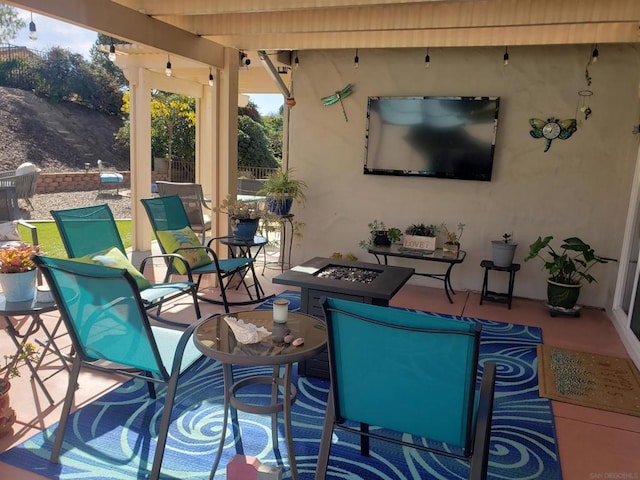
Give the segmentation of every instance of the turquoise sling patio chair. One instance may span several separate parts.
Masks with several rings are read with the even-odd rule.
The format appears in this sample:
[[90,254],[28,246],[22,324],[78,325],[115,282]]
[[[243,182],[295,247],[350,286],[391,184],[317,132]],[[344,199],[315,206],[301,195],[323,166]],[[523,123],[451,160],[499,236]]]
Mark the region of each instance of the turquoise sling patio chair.
[[[93,258],[95,263],[106,258],[111,261],[110,265],[127,266],[133,274],[138,274],[128,262],[127,255],[111,210],[107,204],[51,211],[69,258]],[[151,265],[153,259],[161,258],[166,261],[171,262],[183,263],[184,259],[177,255],[163,255],[146,256],[142,261],[140,267],[141,275],[137,277],[140,293],[144,306],[149,312],[149,316],[155,320],[175,326],[185,327],[184,323],[174,322],[161,316],[161,310],[164,303],[186,295],[190,295],[194,304],[195,318],[199,318],[201,314],[197,298],[197,287],[191,275],[187,275],[187,280],[180,282],[170,282],[168,272],[162,283],[153,283],[145,280],[144,274],[147,264]],[[108,252],[108,255],[95,256],[99,252]]]
[[[384,440],[404,446],[465,461],[470,464],[470,479],[486,480],[495,383],[495,363],[484,363],[480,392],[476,393],[480,336],[480,325],[457,320],[441,318],[421,313],[324,297],[321,301],[327,323],[329,363],[331,384],[319,453],[315,480],[324,480],[328,468],[333,431],[338,428],[361,436],[363,454],[368,455],[368,439]],[[413,435],[414,443],[403,439],[407,434]]]
[[[232,237],[213,237],[206,245],[202,245],[192,232],[187,213],[179,196],[175,195],[141,199],[162,252],[167,253],[176,253],[188,258],[190,265],[186,271],[197,277],[196,284],[199,289],[203,275],[215,275],[220,289],[222,300],[213,299],[198,292],[198,298],[204,301],[224,306],[226,314],[230,312],[229,306],[238,306],[249,305],[263,302],[267,297],[261,294],[262,290],[254,269],[254,259],[250,257],[242,257],[226,259],[219,259],[216,253],[210,246],[218,240]],[[237,275],[246,291],[250,300],[240,301],[229,301],[226,292],[230,280]],[[181,265],[168,265],[168,274],[185,274],[179,270]],[[250,273],[255,291],[255,298],[246,282],[245,276]],[[186,235],[191,236],[191,240],[185,240]]]
[[[159,478],[179,377],[202,356],[192,340],[193,331],[201,322],[190,325],[185,331],[159,326],[151,326],[135,280],[127,270],[108,267],[71,260],[42,257],[37,256],[34,261],[45,277],[50,287],[74,348],[73,364],[59,424],[57,428],[50,458],[51,462],[58,463],[81,367],[86,367],[102,371],[144,380],[148,385],[150,397],[156,399],[155,383],[167,385],[150,479]],[[111,367],[101,366],[95,362],[109,362]]]

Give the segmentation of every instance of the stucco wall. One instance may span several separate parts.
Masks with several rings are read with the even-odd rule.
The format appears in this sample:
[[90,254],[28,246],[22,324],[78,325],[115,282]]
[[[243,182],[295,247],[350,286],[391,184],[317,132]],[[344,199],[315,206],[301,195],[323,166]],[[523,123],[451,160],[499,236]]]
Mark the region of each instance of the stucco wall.
[[[638,91],[640,72],[639,46],[601,45],[599,62],[590,66],[593,115],[580,123],[578,131],[568,140],[556,139],[548,152],[544,152],[545,141],[530,137],[529,119],[555,117],[562,119],[577,117],[578,91],[586,88],[585,69],[591,48],[586,46],[510,47],[510,65],[502,66],[503,49],[489,48],[430,49],[431,68],[424,69],[424,50],[410,49],[359,50],[360,68],[353,68],[353,51],[347,50],[301,53],[299,68],[293,71],[293,91],[298,105],[291,109],[290,164],[309,185],[307,207],[294,206],[295,219],[306,223],[303,239],[293,252],[294,262],[338,252],[353,252],[363,261],[376,262],[374,257],[358,247],[358,242],[367,237],[367,224],[375,218],[402,229],[413,222],[466,224],[461,247],[468,252],[465,263],[454,268],[452,279],[455,290],[481,290],[482,279],[481,259],[491,258],[490,241],[510,231],[519,245],[515,259],[521,264],[531,242],[539,235],[552,235],[558,240],[575,235],[592,244],[600,255],[619,258],[640,136],[631,133],[639,118]],[[409,95],[499,96],[501,100],[492,182],[363,175],[367,101],[368,96],[405,96]],[[616,278],[617,263],[593,268],[598,283],[584,287],[579,303],[596,306],[610,305]],[[523,297],[546,298],[545,273],[538,262],[527,262],[516,277],[515,294]],[[320,99],[349,84],[355,84],[353,94],[343,101],[349,121],[345,122],[339,105],[324,107]],[[440,271],[437,264],[392,259],[392,263],[410,265],[422,271]],[[441,287],[440,281],[414,277],[411,281]]]

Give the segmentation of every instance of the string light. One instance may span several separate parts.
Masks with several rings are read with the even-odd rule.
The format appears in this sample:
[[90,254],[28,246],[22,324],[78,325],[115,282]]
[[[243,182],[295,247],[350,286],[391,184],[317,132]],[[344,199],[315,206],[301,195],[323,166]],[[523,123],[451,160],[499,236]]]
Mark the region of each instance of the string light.
[[505,47],[505,52],[503,56],[503,60],[504,66],[507,66],[509,63],[509,58],[508,47],[509,46]]
[[37,40],[37,34],[35,22],[33,20],[33,14],[31,11],[31,20],[29,24],[29,39],[34,41]]
[[354,60],[354,68],[359,68],[359,62],[358,49],[356,49]]
[[168,54],[168,60],[166,64],[165,73],[166,76],[170,77],[172,74],[172,66],[170,61],[170,57]]
[[592,52],[591,59],[592,63],[596,63],[598,59],[599,53],[597,46],[597,44],[595,44],[595,46]]
[[116,58],[116,52],[115,47],[113,43],[113,39],[111,39],[110,44],[108,57],[110,61],[115,62]]
[[213,87],[214,85],[214,76],[212,72],[212,70],[210,67],[210,71],[208,79],[208,83],[210,87]]
[[430,61],[429,48],[427,48],[427,49],[424,61],[424,65],[427,70],[430,66]]

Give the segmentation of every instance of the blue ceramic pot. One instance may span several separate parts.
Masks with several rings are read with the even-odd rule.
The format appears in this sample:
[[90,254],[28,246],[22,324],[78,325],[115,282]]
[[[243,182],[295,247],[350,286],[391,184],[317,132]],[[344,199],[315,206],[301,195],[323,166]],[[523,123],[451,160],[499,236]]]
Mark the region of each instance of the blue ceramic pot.
[[292,197],[279,198],[268,196],[267,199],[267,204],[269,212],[275,215],[280,215],[280,216],[289,214],[293,201]]
[[257,218],[255,219],[236,219],[232,229],[233,236],[235,239],[252,241],[257,231],[259,223],[259,219]]

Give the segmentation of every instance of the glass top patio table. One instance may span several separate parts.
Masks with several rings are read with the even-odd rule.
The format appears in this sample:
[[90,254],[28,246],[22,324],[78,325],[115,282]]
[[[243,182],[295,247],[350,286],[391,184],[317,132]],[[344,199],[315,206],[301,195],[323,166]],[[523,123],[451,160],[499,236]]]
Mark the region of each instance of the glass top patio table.
[[[251,311],[217,315],[199,325],[194,332],[194,341],[198,349],[211,358],[222,362],[224,379],[224,417],[220,444],[209,478],[213,478],[221,457],[224,446],[230,406],[235,407],[231,412],[234,425],[238,425],[237,413],[235,409],[256,414],[270,414],[272,419],[272,442],[275,449],[278,445],[278,412],[283,411],[285,438],[292,480],[299,480],[295,458],[291,420],[291,407],[297,395],[297,389],[291,380],[292,364],[318,354],[326,347],[327,336],[326,327],[322,321],[309,315],[289,311],[287,322],[282,324],[273,322],[273,312],[269,311]],[[244,344],[238,342],[232,330],[224,319],[227,314],[248,323],[265,328],[272,333],[256,343]],[[251,404],[236,398],[236,393],[243,388],[255,384],[268,385],[271,389],[271,403],[266,405],[262,404]],[[235,382],[233,376],[232,365],[245,366],[273,366],[272,375],[259,375],[247,377]],[[283,342],[286,335],[304,339],[304,343],[299,346]],[[234,427],[233,431],[238,433],[237,445],[241,445],[240,429]],[[284,376],[280,376],[280,368],[284,364]]]

